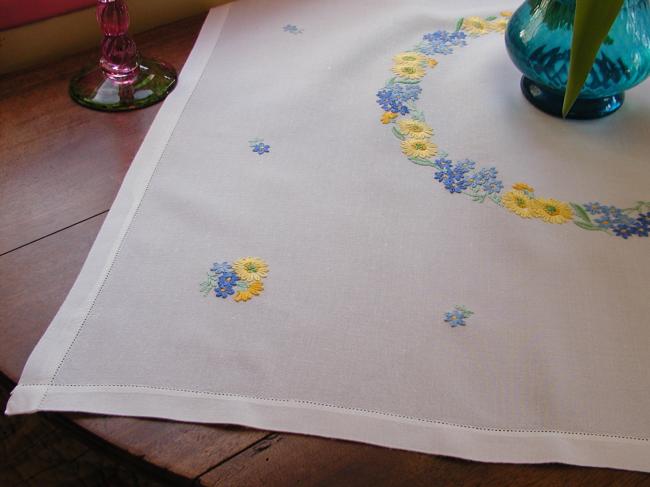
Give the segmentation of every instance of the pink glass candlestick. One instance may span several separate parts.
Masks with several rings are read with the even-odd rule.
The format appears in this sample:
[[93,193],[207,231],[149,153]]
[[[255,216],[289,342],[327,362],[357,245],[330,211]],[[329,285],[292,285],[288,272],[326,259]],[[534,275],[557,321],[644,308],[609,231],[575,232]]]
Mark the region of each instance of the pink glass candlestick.
[[174,68],[163,62],[140,57],[134,42],[128,34],[129,18],[126,0],[98,0],[96,16],[104,36],[101,45],[101,56],[99,64],[83,71],[71,80],[70,94],[74,101],[89,108],[106,111],[122,111],[146,107],[164,99],[176,84],[177,76]]

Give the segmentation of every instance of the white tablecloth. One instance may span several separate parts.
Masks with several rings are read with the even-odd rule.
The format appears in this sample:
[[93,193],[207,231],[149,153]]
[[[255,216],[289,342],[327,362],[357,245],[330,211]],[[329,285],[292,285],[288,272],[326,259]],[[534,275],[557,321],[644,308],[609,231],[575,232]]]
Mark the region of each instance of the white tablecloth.
[[625,106],[611,118],[590,122],[570,122],[552,118],[529,106],[518,89],[519,76],[505,52],[502,30],[516,2],[390,0],[244,0],[211,11],[174,94],[165,102],[131,168],[74,288],[32,355],[6,409],[11,414],[48,410],[160,417],[186,421],[231,423],[361,441],[398,448],[497,462],[560,462],[650,471],[650,295],[649,180],[650,85],[630,91]]

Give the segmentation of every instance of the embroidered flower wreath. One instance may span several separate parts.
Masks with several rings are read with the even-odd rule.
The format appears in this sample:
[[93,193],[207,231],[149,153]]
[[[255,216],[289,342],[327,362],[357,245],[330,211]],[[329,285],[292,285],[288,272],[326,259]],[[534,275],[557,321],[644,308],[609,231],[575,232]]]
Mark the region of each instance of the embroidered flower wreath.
[[412,163],[435,168],[434,178],[450,192],[464,195],[479,203],[490,201],[520,217],[539,219],[547,223],[562,224],[572,221],[583,230],[600,231],[626,239],[633,236],[646,237],[650,234],[650,201],[640,201],[630,208],[619,208],[594,202],[582,204],[561,201],[551,198],[537,197],[533,187],[525,183],[516,183],[504,193],[504,186],[495,167],[478,167],[476,162],[468,159],[453,161],[432,142],[433,129],[427,125],[422,111],[418,110],[416,103],[422,91],[420,83],[429,70],[436,68],[439,62],[432,56],[452,54],[455,49],[466,46],[471,39],[492,33],[504,32],[511,12],[501,12],[498,17],[471,17],[459,19],[454,32],[441,30],[424,35],[421,42],[410,50],[394,55],[392,71],[394,75],[377,94],[377,102],[384,112],[380,119],[383,124],[392,125],[392,132],[400,141],[402,151]]

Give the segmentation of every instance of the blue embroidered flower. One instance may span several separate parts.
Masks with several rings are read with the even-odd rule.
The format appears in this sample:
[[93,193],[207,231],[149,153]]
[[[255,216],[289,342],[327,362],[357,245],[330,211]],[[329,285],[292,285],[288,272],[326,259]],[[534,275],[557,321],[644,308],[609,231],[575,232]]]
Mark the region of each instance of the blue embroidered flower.
[[468,184],[466,180],[462,178],[450,178],[444,182],[444,187],[451,193],[462,193],[462,191],[468,188]]
[[450,312],[446,312],[444,321],[448,323],[453,327],[460,326],[466,326],[465,319],[463,312],[458,310]]
[[613,221],[611,217],[607,215],[603,215],[598,218],[595,219],[595,221],[598,225],[600,228],[607,229],[611,228],[613,224]]
[[650,212],[648,212],[643,214],[639,214],[634,225],[635,225],[638,235],[642,237],[648,237],[650,232]]
[[233,295],[235,291],[234,290],[232,286],[221,286],[221,285],[214,288],[216,297],[219,297],[224,299],[231,295]]
[[455,306],[455,310],[445,313],[444,321],[450,324],[451,327],[463,326],[467,325],[466,324],[465,320],[474,314],[473,312],[463,306]]
[[612,229],[615,235],[624,239],[626,239],[636,234],[637,232],[636,227],[624,224],[617,224]]
[[437,167],[442,171],[444,171],[448,169],[451,169],[453,164],[451,160],[444,158],[440,158],[435,160],[436,166]]
[[494,179],[493,179],[481,185],[483,188],[488,194],[492,194],[499,193],[503,188],[504,187],[502,182],[498,180]]
[[469,159],[463,159],[465,160],[458,161],[457,164],[457,168],[465,173],[466,173],[475,168],[476,164],[476,162]]
[[240,279],[235,272],[227,272],[222,274],[219,278],[218,283],[219,287],[233,287]]
[[600,203],[596,202],[591,202],[584,205],[583,206],[584,209],[589,213],[593,215],[594,215],[601,212],[602,205]]
[[270,149],[270,146],[261,142],[255,143],[257,144],[252,145],[252,151],[259,154],[259,155],[263,155],[264,153],[268,153]]
[[210,271],[215,272],[213,273],[220,274],[230,272],[233,270],[231,264],[227,262],[222,262],[224,263],[214,263]]
[[422,90],[417,84],[409,84],[396,83],[387,85],[377,93],[377,102],[382,108],[386,112],[398,113],[404,115],[410,112],[406,105],[409,101],[413,101],[417,100]]
[[296,25],[290,24],[288,24],[283,27],[283,31],[286,32],[290,33],[295,35],[300,34],[304,31],[303,30],[298,28]]
[[434,179],[444,184],[445,188],[451,193],[461,193],[470,186],[470,183],[465,176],[469,171],[475,167],[475,163],[472,161],[467,159],[453,164],[452,161],[444,158],[436,159],[436,166],[440,170],[434,173]]
[[419,51],[425,54],[430,55],[440,54],[444,55],[453,54],[453,47],[460,47],[468,45],[466,41],[467,36],[463,31],[451,32],[441,30],[423,35],[423,40],[424,42],[419,45]]

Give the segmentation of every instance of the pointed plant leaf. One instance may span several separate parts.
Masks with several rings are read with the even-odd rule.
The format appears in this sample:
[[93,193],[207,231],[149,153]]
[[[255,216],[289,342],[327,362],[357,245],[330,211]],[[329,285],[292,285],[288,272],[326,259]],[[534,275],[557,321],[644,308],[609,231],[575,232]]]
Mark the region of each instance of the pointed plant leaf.
[[576,7],[573,30],[572,45],[570,55],[569,73],[562,111],[563,117],[567,115],[577,99],[591,69],[601,45],[606,38],[611,27],[619,13],[623,4],[623,0],[576,0]]

